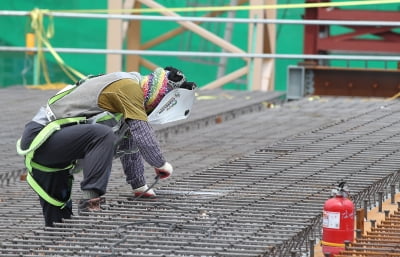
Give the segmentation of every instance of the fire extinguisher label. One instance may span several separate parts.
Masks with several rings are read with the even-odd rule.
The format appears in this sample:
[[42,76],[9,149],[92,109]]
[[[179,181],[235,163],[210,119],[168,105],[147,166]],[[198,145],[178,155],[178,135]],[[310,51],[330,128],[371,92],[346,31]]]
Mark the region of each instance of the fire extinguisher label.
[[338,212],[332,212],[324,211],[323,214],[323,227],[327,228],[338,229],[340,228],[340,213]]

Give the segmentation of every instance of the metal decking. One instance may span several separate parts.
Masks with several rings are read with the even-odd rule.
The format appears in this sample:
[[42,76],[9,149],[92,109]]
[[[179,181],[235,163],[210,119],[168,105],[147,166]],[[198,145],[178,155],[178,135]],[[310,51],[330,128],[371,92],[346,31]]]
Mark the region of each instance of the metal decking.
[[[17,180],[1,187],[0,211],[2,218],[0,224],[1,256],[242,256],[309,256],[310,240],[319,237],[322,207],[332,188],[342,181],[347,181],[357,206],[366,201],[372,206],[377,202],[376,196],[383,191],[386,196],[391,185],[399,183],[400,146],[400,122],[398,118],[400,106],[397,100],[350,98],[314,98],[279,104],[280,95],[238,93],[214,91],[201,91],[191,119],[173,126],[156,128],[167,158],[175,166],[175,172],[171,179],[156,184],[157,198],[152,200],[134,199],[129,188],[124,182],[123,172],[119,163],[115,162],[103,211],[74,217],[51,228],[44,228],[37,199],[25,183]],[[79,176],[76,177],[74,200],[79,198]],[[147,172],[149,185],[154,180],[150,168]]]

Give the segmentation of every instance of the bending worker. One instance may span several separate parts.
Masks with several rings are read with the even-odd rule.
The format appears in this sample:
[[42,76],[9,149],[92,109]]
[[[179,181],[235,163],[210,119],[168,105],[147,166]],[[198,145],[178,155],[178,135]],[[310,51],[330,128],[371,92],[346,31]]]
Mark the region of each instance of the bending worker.
[[[39,196],[46,226],[53,226],[53,222],[60,222],[73,216],[71,196],[73,176],[79,166],[83,171],[83,178],[81,182],[82,198],[78,204],[78,212],[97,211],[101,210],[100,204],[107,189],[112,163],[117,151],[131,150],[120,157],[127,182],[132,186],[134,196],[155,197],[155,192],[147,186],[145,179],[143,159],[154,168],[158,178],[165,179],[173,173],[173,167],[164,157],[148,120],[152,115],[161,121],[165,112],[170,117],[169,111],[179,109],[179,99],[187,90],[194,99],[195,83],[186,81],[184,74],[175,68],[156,68],[151,74],[144,76],[136,72],[118,72],[89,77],[63,89],[50,99],[26,125],[22,137],[17,143],[17,152],[25,157],[25,164],[28,170],[27,182]],[[178,110],[185,112],[180,116],[187,116],[191,105],[188,110]]]

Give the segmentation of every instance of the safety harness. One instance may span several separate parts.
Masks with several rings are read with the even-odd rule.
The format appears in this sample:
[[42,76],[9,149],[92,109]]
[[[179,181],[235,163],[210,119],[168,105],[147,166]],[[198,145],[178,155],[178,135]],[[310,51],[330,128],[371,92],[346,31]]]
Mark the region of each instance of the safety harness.
[[[49,106],[69,94],[88,79],[102,75],[95,76],[91,76],[79,81],[74,85],[68,86],[49,99],[45,111],[45,118],[46,123],[44,128],[38,133],[31,143],[28,149],[22,150],[20,144],[21,138],[17,142],[17,153],[25,157],[25,164],[28,170],[27,177],[27,182],[38,195],[47,202],[62,209],[66,206],[72,196],[70,195],[68,201],[61,201],[49,195],[37,182],[33,177],[32,169],[44,172],[52,172],[68,170],[72,173],[80,172],[78,161],[63,168],[55,168],[47,167],[33,161],[35,151],[55,132],[59,130],[63,127],[78,124],[88,124],[101,123],[112,127],[113,132],[118,136],[114,146],[115,150],[114,157],[117,158],[124,154],[133,153],[139,151],[135,148],[128,150],[124,149],[120,150],[119,145],[129,129],[126,123],[123,121],[121,113],[114,114],[106,111],[89,118],[83,117],[76,117],[57,119]],[[193,82],[189,82],[190,88],[177,88],[168,93],[148,117],[149,122],[155,124],[162,124],[187,118],[189,114],[195,98],[195,90],[196,86]],[[72,180],[69,185],[72,187]]]
[[21,138],[17,142],[17,154],[25,156],[25,165],[28,171],[26,178],[28,183],[37,194],[42,198],[49,203],[53,205],[61,208],[61,209],[65,207],[69,199],[66,202],[60,201],[49,195],[36,181],[33,177],[32,172],[33,168],[39,170],[43,172],[53,172],[70,169],[74,167],[74,163],[64,168],[52,168],[44,166],[38,163],[33,161],[35,150],[39,148],[53,133],[59,130],[64,126],[83,123],[87,122],[85,117],[75,117],[73,118],[66,118],[53,121],[46,125],[36,136],[31,143],[28,149],[22,151],[20,144]]
[[[28,149],[24,150],[21,147],[21,139],[18,140],[16,146],[18,155],[25,156],[25,165],[28,170],[26,180],[33,190],[44,200],[50,204],[61,208],[62,209],[66,206],[72,196],[70,194],[67,201],[61,201],[49,195],[39,184],[33,177],[33,169],[35,169],[44,172],[54,172],[66,170],[74,170],[76,163],[73,163],[63,168],[55,168],[47,167],[38,163],[33,160],[35,152],[52,134],[64,127],[78,124],[99,123],[103,123],[113,119],[114,123],[113,130],[116,133],[120,124],[122,114],[115,115],[108,112],[101,113],[90,118],[82,117],[74,117],[57,119],[51,111],[49,105],[55,102],[73,91],[81,83],[77,83],[71,87],[68,87],[49,99],[46,108],[46,114],[49,120],[51,120],[35,137],[32,141]],[[69,184],[72,188],[72,179]]]

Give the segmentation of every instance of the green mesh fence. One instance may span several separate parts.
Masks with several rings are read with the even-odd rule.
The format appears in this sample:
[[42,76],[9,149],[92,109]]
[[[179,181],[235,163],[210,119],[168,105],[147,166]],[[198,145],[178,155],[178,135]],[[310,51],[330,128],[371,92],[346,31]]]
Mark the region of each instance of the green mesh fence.
[[[51,41],[53,47],[72,48],[90,48],[105,49],[107,37],[106,30],[107,23],[106,19],[64,18],[54,17],[55,34]],[[162,66],[172,65],[183,69],[188,76],[202,86],[217,78],[220,67],[220,60],[215,58],[168,57],[157,56],[145,56],[152,62]],[[31,85],[34,80],[33,76],[35,60],[32,56],[27,56],[23,53],[12,53],[0,52],[0,87],[15,85]],[[36,8],[53,10],[84,9],[107,9],[107,0],[75,0],[65,1],[43,0],[20,0],[16,1],[0,1],[0,9],[5,10],[19,10],[30,11]],[[29,30],[29,17],[20,17],[0,16],[0,45],[5,46],[25,46],[25,35]],[[303,25],[276,25],[276,53],[301,54],[303,50]],[[151,50],[210,51],[221,52],[220,48],[192,33],[186,32],[152,48]],[[105,69],[106,56],[97,54],[60,54],[65,63],[86,75],[104,73]],[[164,33],[169,29],[178,27],[177,22],[163,22],[161,26],[159,21],[143,21],[140,38],[144,42]],[[158,0],[157,2],[168,7],[205,6],[229,5],[232,1],[226,0]],[[286,79],[287,65],[297,65],[301,60],[277,59],[275,71],[275,90],[286,90]],[[232,28],[230,42],[247,52],[248,30],[248,25],[235,23]],[[52,82],[72,83],[72,81],[62,72],[52,56],[46,53],[49,74]],[[277,19],[301,19],[304,13],[304,8],[294,9],[277,9]],[[226,36],[226,24],[218,23],[202,23],[202,27],[222,37]],[[241,67],[246,63],[239,58],[228,58],[224,67],[225,75]],[[359,9],[400,10],[400,4],[388,4],[380,6],[360,6]],[[246,90],[246,76],[229,84],[223,88]],[[304,3],[304,0],[278,0],[277,4],[289,4]],[[233,15],[237,18],[248,18],[248,11],[238,11]],[[184,16],[200,16],[204,14],[200,12],[180,13]],[[45,83],[42,75],[38,82]],[[388,63],[389,68],[398,65]],[[218,17],[227,17],[226,12],[225,14]],[[381,64],[373,64],[381,68]],[[149,72],[143,69],[139,72]],[[151,13],[147,15],[157,15]]]

